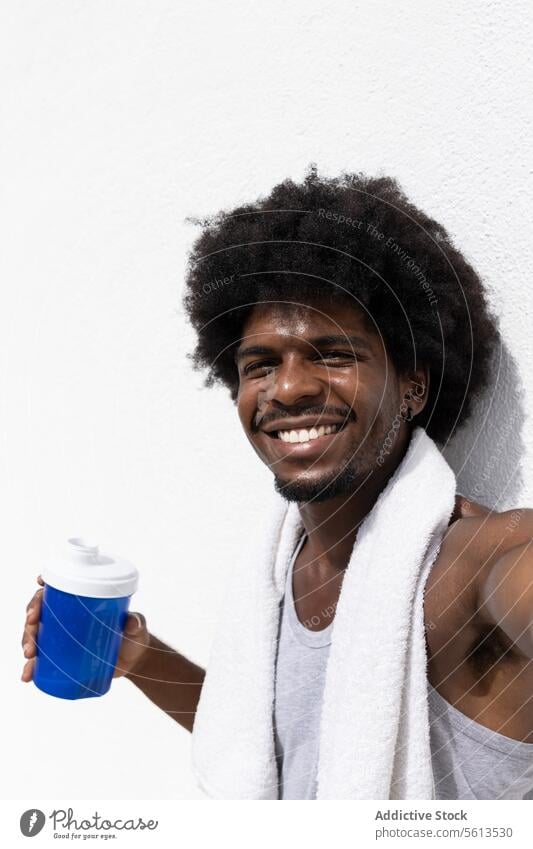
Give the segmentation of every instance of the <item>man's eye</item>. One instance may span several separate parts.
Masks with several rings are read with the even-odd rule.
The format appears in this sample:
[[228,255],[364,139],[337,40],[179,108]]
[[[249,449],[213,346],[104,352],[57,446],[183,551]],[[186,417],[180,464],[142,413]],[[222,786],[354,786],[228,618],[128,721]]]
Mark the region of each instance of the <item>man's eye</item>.
[[[333,365],[335,361],[343,361],[342,365],[347,361],[355,361],[361,358],[353,351],[340,351],[333,350],[321,352],[316,356],[316,360],[326,360]],[[250,363],[244,367],[243,372],[245,376],[252,375],[255,377],[262,373],[267,373],[276,367],[276,362],[273,360],[263,360]]]
[[244,374],[247,375],[257,371],[261,369],[266,369],[266,371],[270,371],[274,367],[275,363],[271,360],[269,361],[260,361],[251,363],[244,368]]
[[319,355],[321,359],[326,359],[331,360],[335,359],[346,360],[354,360],[358,359],[357,354],[353,351],[348,352],[346,351],[325,351]]

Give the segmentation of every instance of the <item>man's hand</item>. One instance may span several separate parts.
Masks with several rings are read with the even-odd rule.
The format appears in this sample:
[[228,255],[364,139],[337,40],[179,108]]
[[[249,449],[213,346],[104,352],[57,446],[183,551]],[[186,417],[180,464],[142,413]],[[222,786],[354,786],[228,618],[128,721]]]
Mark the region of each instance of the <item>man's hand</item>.
[[[127,620],[118,658],[113,677],[120,677],[133,671],[143,658],[150,643],[150,637],[144,616],[139,613],[129,613]],[[21,676],[21,681],[28,682],[32,680],[37,651],[36,642],[40,618],[44,583],[42,578],[39,574],[37,581],[41,586],[30,599],[26,609],[26,617],[22,639],[23,654],[26,659]]]

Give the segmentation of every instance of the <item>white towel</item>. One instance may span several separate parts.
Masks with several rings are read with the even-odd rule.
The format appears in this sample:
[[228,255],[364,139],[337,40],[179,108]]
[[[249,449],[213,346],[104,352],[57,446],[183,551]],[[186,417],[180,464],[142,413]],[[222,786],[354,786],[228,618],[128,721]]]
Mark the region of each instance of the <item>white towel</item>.
[[[423,601],[425,583],[453,511],[456,486],[455,475],[424,430],[416,426],[404,458],[359,529],[343,581],[334,619],[321,714],[317,799],[434,799],[427,698],[427,669]],[[297,505],[282,503],[257,551],[257,559],[236,571],[227,593],[195,719],[192,750],[193,768],[199,785],[210,797],[226,799],[278,799],[278,777],[274,743],[273,718],[276,650],[281,602],[288,563],[303,527]]]

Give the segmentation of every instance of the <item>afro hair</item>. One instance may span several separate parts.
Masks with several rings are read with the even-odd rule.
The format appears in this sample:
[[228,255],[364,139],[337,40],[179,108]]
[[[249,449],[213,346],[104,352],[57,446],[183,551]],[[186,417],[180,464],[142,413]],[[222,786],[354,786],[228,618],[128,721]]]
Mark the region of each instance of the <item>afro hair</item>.
[[190,253],[183,305],[197,336],[196,348],[190,356],[195,368],[207,371],[206,385],[224,384],[235,402],[240,382],[233,355],[241,339],[244,324],[255,306],[264,302],[295,300],[305,304],[344,300],[362,309],[370,325],[381,332],[389,355],[400,374],[426,364],[430,372],[429,402],[415,420],[433,438],[443,443],[470,416],[473,400],[488,382],[491,351],[499,337],[496,320],[489,310],[483,285],[475,270],[455,247],[443,226],[410,203],[396,181],[389,177],[368,177],[360,173],[345,173],[335,178],[323,178],[312,165],[301,184],[288,179],[274,187],[268,196],[207,219],[195,220],[203,228]]

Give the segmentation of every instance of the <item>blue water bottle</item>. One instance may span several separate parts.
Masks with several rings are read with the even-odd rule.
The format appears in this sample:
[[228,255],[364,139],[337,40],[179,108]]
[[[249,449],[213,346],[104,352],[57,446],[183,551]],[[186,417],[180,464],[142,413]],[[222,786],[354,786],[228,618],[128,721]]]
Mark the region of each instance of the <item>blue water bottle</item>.
[[44,564],[42,571],[44,588],[37,640],[37,653],[33,676],[34,684],[44,692],[60,698],[73,699],[101,696],[109,691],[120,648],[130,600],[138,585],[138,571],[130,562],[112,555],[100,553],[97,545],[82,538],[71,538],[61,553]]

